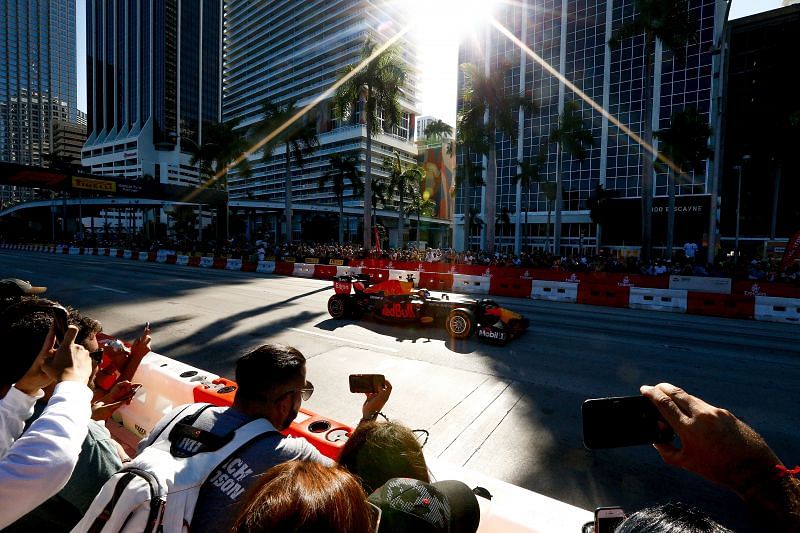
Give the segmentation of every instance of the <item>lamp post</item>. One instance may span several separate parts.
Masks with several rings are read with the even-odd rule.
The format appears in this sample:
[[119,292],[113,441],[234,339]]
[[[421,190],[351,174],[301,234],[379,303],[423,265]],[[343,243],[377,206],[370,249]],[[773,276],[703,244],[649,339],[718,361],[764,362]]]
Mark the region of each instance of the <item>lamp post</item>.
[[746,162],[750,160],[750,155],[742,155],[741,165],[737,165],[733,168],[738,171],[737,200],[736,210],[735,239],[734,261],[738,266],[739,254],[740,223],[741,192],[743,167]]

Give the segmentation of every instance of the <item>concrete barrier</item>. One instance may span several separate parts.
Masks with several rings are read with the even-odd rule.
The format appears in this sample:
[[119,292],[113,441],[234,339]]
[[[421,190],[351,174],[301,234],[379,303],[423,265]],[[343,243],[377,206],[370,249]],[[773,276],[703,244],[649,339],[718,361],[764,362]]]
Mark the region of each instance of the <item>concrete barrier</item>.
[[294,263],[294,267],[293,269],[292,276],[306,278],[313,278],[314,274],[315,264],[298,263]]
[[488,295],[490,288],[490,278],[484,276],[457,274],[453,274],[453,291],[459,293],[475,294]]
[[800,299],[762,296],[755,296],[755,312],[754,319],[762,321],[780,322],[787,323],[800,324]]
[[236,271],[240,271],[242,268],[242,259],[233,259],[229,258],[226,263],[225,269],[227,270]]
[[531,298],[538,300],[559,301],[563,302],[576,303],[578,296],[578,283],[538,280],[533,280],[532,287]]
[[682,313],[686,313],[687,309],[687,291],[682,290],[662,289],[655,289],[635,287],[630,287],[629,308]]
[[259,261],[256,270],[257,272],[271,274],[275,272],[275,268],[276,266],[275,261]]

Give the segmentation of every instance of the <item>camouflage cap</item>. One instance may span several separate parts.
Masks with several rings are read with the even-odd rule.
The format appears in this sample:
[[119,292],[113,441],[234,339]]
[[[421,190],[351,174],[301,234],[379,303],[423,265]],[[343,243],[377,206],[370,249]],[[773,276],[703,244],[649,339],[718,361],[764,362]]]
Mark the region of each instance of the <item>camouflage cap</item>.
[[412,531],[416,533],[438,532],[461,533],[474,533],[477,529],[480,519],[480,510],[476,497],[467,485],[459,481],[445,481],[429,483],[407,478],[393,478],[368,496],[369,501],[381,509],[382,513],[379,532]]

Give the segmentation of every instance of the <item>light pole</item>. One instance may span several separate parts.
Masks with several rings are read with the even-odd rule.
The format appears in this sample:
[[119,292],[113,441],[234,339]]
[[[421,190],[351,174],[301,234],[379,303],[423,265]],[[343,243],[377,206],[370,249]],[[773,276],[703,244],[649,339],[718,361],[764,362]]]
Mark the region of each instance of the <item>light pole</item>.
[[738,266],[739,254],[740,223],[741,192],[742,180],[743,165],[750,159],[750,155],[742,155],[741,165],[737,165],[733,168],[738,171],[737,200],[736,211],[735,240],[734,261]]

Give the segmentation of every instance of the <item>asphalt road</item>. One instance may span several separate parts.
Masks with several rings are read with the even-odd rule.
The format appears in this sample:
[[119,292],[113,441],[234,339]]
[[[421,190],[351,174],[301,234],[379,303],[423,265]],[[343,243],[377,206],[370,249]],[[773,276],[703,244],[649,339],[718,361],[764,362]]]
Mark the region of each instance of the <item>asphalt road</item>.
[[716,405],[725,406],[758,430],[787,464],[800,462],[800,417],[797,386],[800,381],[800,326],[512,299],[497,299],[532,319],[528,334],[504,347],[489,346],[472,339],[455,343],[435,328],[401,328],[373,322],[336,322],[326,314],[326,301],[332,293],[331,282],[165,265],[102,257],[67,256],[0,250],[0,273],[49,286],[48,295],[103,321],[105,331],[132,340],[148,320],[152,326],[155,351],[230,378],[236,358],[249,348],[270,341],[294,345],[309,358],[308,375],[317,388],[307,407],[350,424],[360,417],[360,399],[346,390],[348,373],[384,372],[395,387],[385,411],[389,417],[432,433],[425,454],[487,474],[586,509],[602,505],[621,505],[629,510],[668,500],[689,501],[736,530],[750,530],[739,500],[693,475],[664,465],[650,446],[591,452],[582,448],[580,406],[585,398],[637,394],[639,385],[670,381]]

